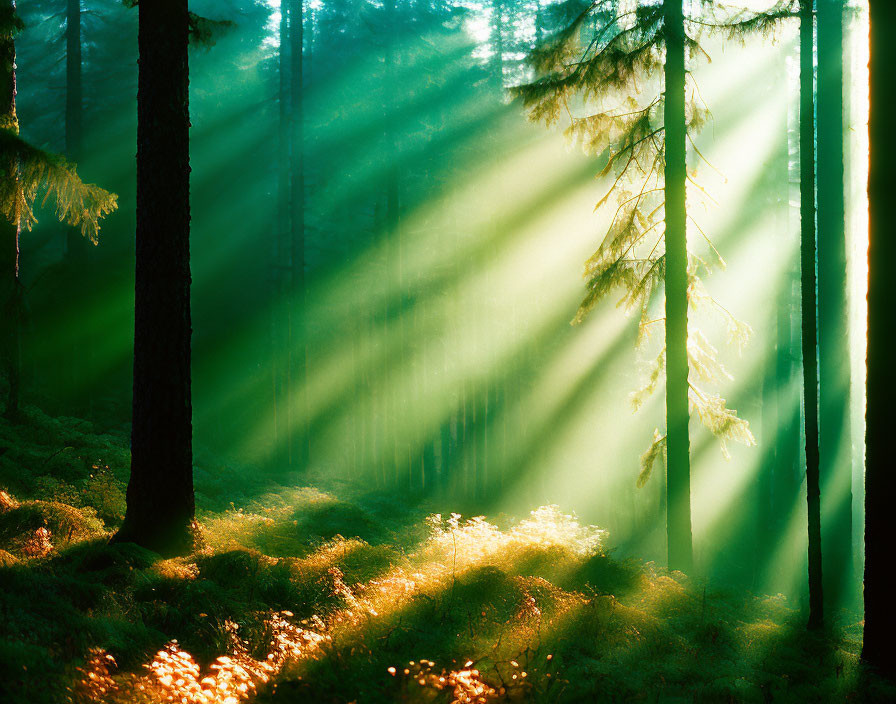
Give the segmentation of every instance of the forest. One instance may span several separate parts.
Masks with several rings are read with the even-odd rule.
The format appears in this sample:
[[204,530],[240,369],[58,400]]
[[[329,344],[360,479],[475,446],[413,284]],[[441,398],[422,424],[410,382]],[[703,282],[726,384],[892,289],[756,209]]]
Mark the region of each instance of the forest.
[[894,327],[896,224],[882,209],[896,191],[896,1],[881,0],[0,0],[0,702],[9,704],[651,702],[896,702],[896,507]]

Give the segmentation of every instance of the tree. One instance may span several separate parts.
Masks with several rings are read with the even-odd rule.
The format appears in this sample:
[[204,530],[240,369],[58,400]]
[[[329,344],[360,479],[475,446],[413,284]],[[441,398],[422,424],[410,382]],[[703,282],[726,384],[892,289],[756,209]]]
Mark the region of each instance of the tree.
[[801,272],[801,320],[803,367],[803,379],[808,517],[808,549],[810,606],[809,629],[817,629],[823,626],[823,613],[820,512],[818,394],[816,270],[815,129],[814,57],[814,9],[812,0],[801,0],[799,9],[800,27],[800,166]]
[[15,36],[23,27],[17,15],[14,0],[5,0],[0,7],[0,171],[0,212],[4,220],[0,238],[3,295],[4,325],[2,332],[2,351],[8,378],[9,390],[5,412],[13,420],[20,412],[21,340],[25,311],[25,289],[21,279],[20,238],[23,230],[29,230],[38,222],[33,210],[35,200],[40,192],[44,192],[43,203],[53,195],[59,220],[79,229],[81,234],[96,244],[99,228],[99,220],[116,208],[116,196],[92,184],[84,184],[78,176],[74,165],[63,157],[37,148],[20,138],[18,117],[16,113]]
[[279,88],[278,92],[277,227],[274,240],[272,263],[275,299],[278,305],[274,306],[275,314],[272,320],[272,345],[275,362],[270,366],[273,375],[274,445],[274,463],[282,468],[292,462],[291,440],[294,430],[292,420],[292,406],[290,399],[293,360],[291,340],[291,314],[287,313],[286,326],[276,312],[290,310],[289,259],[291,248],[289,244],[291,233],[290,182],[290,143],[292,136],[290,126],[290,63],[289,4],[282,2],[280,8],[278,67]]
[[817,0],[817,32],[818,54],[817,98],[818,288],[819,410],[820,492],[825,498],[825,522],[822,528],[822,540],[824,571],[824,592],[829,606],[842,604],[844,593],[854,574],[852,559],[852,468],[850,422],[850,357],[844,351],[844,341],[849,339],[847,312],[847,269],[844,182],[843,65],[843,34],[844,12],[842,0]]
[[[12,216],[4,219],[0,228],[0,264],[2,268],[3,300],[4,305],[3,358],[8,378],[9,390],[5,412],[8,417],[15,418],[19,412],[19,394],[21,355],[21,307],[22,286],[19,274],[18,245],[20,230],[13,209]],[[0,128],[11,134],[18,134],[18,122],[15,105],[16,90],[15,75],[15,35],[21,28],[21,23],[16,15],[14,1],[4,2],[0,16],[0,88]],[[4,185],[16,184],[18,167],[14,158],[8,158],[2,164]],[[16,188],[11,195],[15,197]]]
[[[608,151],[605,174],[617,174],[609,193],[597,204],[600,208],[615,192],[619,202],[603,244],[585,265],[588,291],[573,322],[581,322],[600,300],[619,286],[624,290],[623,305],[640,308],[642,336],[658,323],[665,326],[665,341],[646,386],[635,395],[636,406],[666,377],[666,433],[655,431],[654,441],[643,456],[639,485],[646,481],[656,460],[666,455],[667,533],[669,568],[687,570],[693,566],[690,504],[689,405],[694,407],[703,423],[720,438],[755,444],[747,424],[720,396],[700,390],[694,382],[712,380],[725,373],[712,346],[697,329],[688,329],[688,313],[699,298],[714,303],[702,287],[698,272],[708,266],[687,244],[687,139],[704,123],[706,113],[686,91],[687,56],[693,58],[701,52],[697,40],[685,31],[689,21],[696,27],[707,23],[699,18],[685,17],[683,0],[638,4],[633,11],[620,15],[615,1],[601,0],[585,8],[572,23],[532,53],[532,63],[542,78],[516,89],[532,118],[553,125],[564,115],[572,115],[567,134],[592,152]],[[656,74],[664,75],[664,89],[648,100],[639,99],[639,87]],[[732,32],[766,27],[777,18],[763,13],[749,23],[724,25]],[[743,342],[750,330],[717,304],[713,304],[724,315],[732,335]],[[665,291],[665,315],[650,316],[654,294],[662,287]],[[711,252],[722,260],[707,237]],[[580,38],[586,29],[591,36]]]
[[133,409],[131,448],[131,474],[128,486],[126,517],[114,540],[137,543],[166,555],[188,550],[193,541],[194,505],[192,466],[190,265],[189,254],[190,212],[189,185],[188,42],[191,24],[186,0],[157,0],[139,3],[139,56],[137,162],[137,209]]
[[[306,467],[310,457],[310,433],[306,423],[308,406],[306,396],[306,385],[308,354],[305,332],[299,321],[304,320],[304,306],[306,295],[305,266],[305,192],[304,149],[304,89],[303,78],[304,38],[304,0],[291,0],[289,9],[290,19],[290,92],[289,127],[290,135],[289,154],[290,198],[290,287],[289,327],[295,339],[289,340],[289,346],[298,350],[297,378],[296,383],[302,390],[300,416],[303,420],[300,436],[301,440],[299,463],[302,468]],[[297,316],[296,306],[302,306],[302,312]],[[290,450],[290,461],[293,454]]]
[[666,48],[664,118],[665,138],[664,153],[665,261],[664,265],[665,303],[666,391],[667,525],[668,558],[670,569],[690,570],[693,560],[691,531],[688,384],[688,274],[686,188],[685,37],[682,0],[666,0],[663,5],[663,20]]
[[[65,31],[66,53],[66,91],[65,114],[65,152],[68,158],[77,164],[82,157],[83,143],[83,128],[82,111],[83,95],[81,34],[81,0],[66,0],[66,27]],[[83,266],[87,253],[84,241],[75,228],[70,228],[67,234],[67,256],[73,265],[77,267]]]
[[896,369],[892,361],[893,339],[893,302],[896,298],[896,284],[891,269],[896,253],[896,229],[890,212],[892,195],[896,190],[896,175],[893,170],[893,160],[896,155],[896,135],[892,128],[892,116],[896,107],[896,83],[893,79],[893,68],[896,64],[896,45],[892,37],[892,29],[896,24],[896,5],[890,0],[870,0],[870,114],[869,119],[870,155],[868,192],[870,224],[868,311],[865,506],[866,510],[864,596],[865,620],[862,659],[885,676],[896,678],[893,637],[896,632],[896,608],[893,601],[896,579],[892,563],[893,546],[896,539],[892,512],[896,501],[896,475],[893,471],[892,446],[893,422],[892,400],[896,394]]

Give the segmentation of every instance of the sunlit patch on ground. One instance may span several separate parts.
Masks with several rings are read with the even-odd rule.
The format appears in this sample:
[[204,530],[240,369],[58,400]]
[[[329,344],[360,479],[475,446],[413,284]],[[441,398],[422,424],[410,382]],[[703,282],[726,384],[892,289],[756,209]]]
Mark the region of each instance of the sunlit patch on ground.
[[[37,416],[24,428],[16,456],[40,473],[51,463],[60,478],[52,484],[27,471],[4,472],[0,492],[0,607],[6,616],[0,652],[0,688],[12,684],[20,702],[55,704],[69,699],[80,704],[291,702],[579,702],[605,698],[636,701],[649,692],[714,701],[801,701],[855,697],[886,702],[892,691],[863,681],[858,660],[861,626],[850,623],[827,638],[806,635],[802,615],[789,599],[721,592],[712,585],[615,555],[611,535],[555,505],[543,506],[520,518],[436,513],[428,505],[410,506],[402,495],[351,493],[344,485],[323,489],[263,483],[237,485],[226,468],[197,472],[202,543],[193,554],[166,560],[134,546],[106,544],[120,517],[117,503],[124,487],[120,467],[125,439],[88,433],[74,421]],[[69,451],[55,455],[43,448],[47,437],[65,437]]]

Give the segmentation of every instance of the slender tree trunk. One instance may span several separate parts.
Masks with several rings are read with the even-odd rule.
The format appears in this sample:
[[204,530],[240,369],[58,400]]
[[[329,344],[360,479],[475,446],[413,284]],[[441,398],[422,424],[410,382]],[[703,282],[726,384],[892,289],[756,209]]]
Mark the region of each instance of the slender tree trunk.
[[[66,93],[65,116],[65,135],[66,155],[77,164],[83,157],[83,108],[81,26],[81,0],[66,0]],[[89,245],[81,233],[80,228],[69,226],[66,231],[66,258],[73,267],[82,267],[87,257]]]
[[[407,367],[405,311],[407,300],[405,293],[403,250],[400,203],[400,175],[398,161],[398,146],[396,142],[396,130],[390,97],[394,101],[398,85],[396,73],[397,60],[393,37],[389,35],[386,39],[386,46],[384,59],[385,97],[383,108],[386,127],[385,139],[390,160],[386,176],[386,235],[388,239],[387,258],[387,269],[389,273],[387,299],[394,296],[398,307],[397,311],[386,311],[386,324],[390,325],[393,318],[397,321],[399,340],[399,369],[403,372]],[[401,446],[403,429],[399,427],[400,405],[404,400],[397,397],[398,384],[393,383],[386,391],[389,407],[387,418],[389,424],[390,454],[396,486],[409,481],[411,468],[406,461],[406,453]],[[384,7],[389,25],[394,27],[397,17],[396,0],[386,0]]]
[[801,259],[801,292],[803,379],[808,516],[808,559],[810,612],[808,625],[810,629],[822,628],[824,621],[820,513],[818,401],[816,262],[815,136],[814,59],[814,14],[812,0],[802,0],[800,7],[800,145]]
[[685,62],[685,38],[683,16],[683,0],[664,0],[664,15],[666,46],[665,85],[665,297],[665,302],[667,463],[667,544],[669,568],[689,572],[693,565],[690,486],[687,332],[687,294],[686,181]]
[[893,400],[896,395],[896,370],[892,358],[894,341],[893,304],[896,299],[896,281],[891,266],[896,259],[896,229],[891,210],[896,184],[892,161],[896,152],[896,135],[891,119],[896,109],[896,82],[892,73],[896,62],[896,45],[891,34],[896,22],[896,4],[889,0],[870,0],[870,154],[869,193],[870,219],[867,374],[864,606],[865,622],[862,658],[881,673],[896,679],[896,661],[893,637],[896,632],[896,606],[892,597],[896,591],[896,573],[893,569],[893,547],[896,542],[893,508],[896,504],[896,476],[893,465]]
[[544,24],[543,9],[541,0],[536,0],[535,21],[535,47],[541,46],[544,38]]
[[492,40],[494,48],[493,60],[494,62],[494,77],[495,85],[499,92],[499,97],[503,94],[504,84],[504,29],[505,13],[504,0],[492,0]]
[[[20,277],[19,256],[20,225],[16,222],[9,222],[4,218],[0,224],[0,267],[2,302],[2,357],[8,381],[8,394],[6,402],[5,416],[12,420],[18,419],[20,408],[22,317],[23,311],[23,289]],[[0,128],[19,134],[19,125],[16,110],[16,56],[14,38],[17,28],[16,6],[14,0],[5,0],[0,7]],[[2,177],[12,183],[18,181],[18,163],[12,159],[2,166]]]
[[[799,254],[797,245],[796,252],[788,259],[784,273],[785,280],[776,310],[777,344],[776,356],[777,398],[777,414],[780,427],[776,451],[775,477],[773,491],[773,510],[777,540],[788,540],[789,520],[801,500],[803,477],[801,458],[803,454],[801,427],[801,387],[798,376],[799,325],[795,319],[799,303]],[[799,201],[799,164],[791,160],[790,154],[799,152],[799,117],[797,111],[787,108],[786,140],[781,155],[784,165],[786,187],[781,194],[784,211],[780,230],[796,235],[795,245],[799,243],[798,210],[790,205]],[[796,57],[798,49],[798,37],[784,50],[787,56]],[[775,582],[775,589],[793,588],[788,582]],[[787,81],[786,70],[778,78],[782,81]],[[788,241],[785,246],[788,250],[794,242]],[[798,87],[792,97],[798,97]],[[788,107],[791,102],[788,94]]]
[[290,217],[290,148],[289,11],[288,5],[284,1],[280,7],[278,74],[279,79],[278,104],[279,109],[278,134],[277,209],[276,231],[274,239],[272,271],[275,314],[272,318],[271,337],[272,354],[274,362],[271,366],[274,422],[274,466],[282,471],[292,460],[291,441],[294,430],[292,420],[291,383],[292,356],[290,303],[288,293],[289,256],[291,248],[288,244],[291,232]]
[[194,499],[192,471],[190,262],[189,255],[190,212],[189,191],[188,34],[187,0],[157,0],[139,3],[139,60],[137,162],[137,209],[133,410],[131,476],[127,491],[127,513],[116,540],[134,542],[167,555],[185,551],[193,545]]
[[818,236],[819,408],[820,490],[825,499],[825,523],[822,529],[823,558],[825,566],[824,592],[829,606],[836,607],[850,594],[844,592],[853,582],[852,535],[852,446],[850,428],[850,370],[845,212],[843,94],[843,0],[818,0],[818,108],[817,113],[818,147]]
[[[81,16],[81,0],[66,0],[66,92],[65,115],[65,151],[68,158],[78,165],[84,156],[83,139],[83,102]],[[93,388],[85,383],[89,371],[93,365],[93,346],[89,341],[90,332],[80,331],[77,335],[70,338],[65,353],[64,365],[68,375],[68,383],[80,405],[92,410],[94,398]],[[91,290],[90,253],[91,245],[78,226],[65,226],[64,230],[65,242],[64,264],[67,271],[67,286],[73,295],[80,296]]]
[[[763,590],[764,586],[760,581],[767,560],[768,546],[774,544],[774,514],[773,499],[774,473],[777,462],[777,447],[781,426],[777,413],[778,407],[776,401],[777,388],[775,351],[773,345],[763,365],[761,396],[761,447],[763,451],[755,483],[756,497],[756,519],[754,540],[753,591]],[[775,319],[768,326],[768,340],[774,341],[776,333]]]
[[[306,387],[309,350],[304,327],[306,294],[305,229],[304,116],[303,50],[304,46],[304,9],[302,0],[290,0],[289,14],[290,44],[289,130],[290,230],[291,291],[289,306],[291,338],[290,347],[296,349],[298,359],[292,362],[295,366],[295,377],[293,384],[300,389],[300,417],[304,419],[299,430],[300,443],[298,461],[300,467],[305,468],[310,459],[310,430],[308,426],[308,409]],[[295,449],[290,447],[290,463]]]

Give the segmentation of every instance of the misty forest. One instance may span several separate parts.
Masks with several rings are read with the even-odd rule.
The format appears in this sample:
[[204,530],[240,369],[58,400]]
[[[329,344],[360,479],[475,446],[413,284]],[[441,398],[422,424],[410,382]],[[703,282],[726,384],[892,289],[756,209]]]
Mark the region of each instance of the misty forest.
[[896,225],[882,211],[896,196],[896,3],[891,0],[189,0],[0,0],[0,701],[12,704],[652,702],[896,702],[896,333]]

